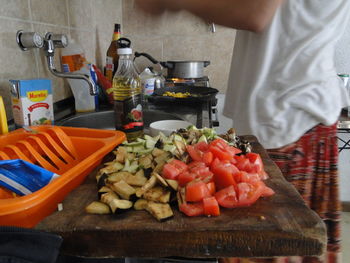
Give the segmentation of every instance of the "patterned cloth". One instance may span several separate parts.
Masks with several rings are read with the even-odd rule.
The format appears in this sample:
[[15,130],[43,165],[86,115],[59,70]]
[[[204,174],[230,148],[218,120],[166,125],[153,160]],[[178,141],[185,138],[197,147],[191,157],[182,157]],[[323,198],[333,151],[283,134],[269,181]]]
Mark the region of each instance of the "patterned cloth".
[[310,130],[296,142],[281,148],[268,150],[271,159],[278,165],[286,179],[294,185],[310,208],[314,210],[324,221],[327,227],[328,237],[327,255],[320,257],[295,257],[267,259],[240,259],[236,258],[222,259],[219,262],[226,263],[272,262],[279,263],[340,263],[340,229],[341,205],[339,197],[338,158],[337,133],[336,124],[329,126],[319,125]]

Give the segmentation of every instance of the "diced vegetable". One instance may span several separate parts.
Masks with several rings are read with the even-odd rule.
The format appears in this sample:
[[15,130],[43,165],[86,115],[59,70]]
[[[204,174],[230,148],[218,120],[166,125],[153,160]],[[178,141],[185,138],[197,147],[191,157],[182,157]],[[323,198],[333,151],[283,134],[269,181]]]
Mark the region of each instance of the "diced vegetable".
[[94,214],[110,214],[111,212],[110,207],[106,204],[101,202],[95,201],[94,201],[87,206],[86,206],[85,210],[87,213]]

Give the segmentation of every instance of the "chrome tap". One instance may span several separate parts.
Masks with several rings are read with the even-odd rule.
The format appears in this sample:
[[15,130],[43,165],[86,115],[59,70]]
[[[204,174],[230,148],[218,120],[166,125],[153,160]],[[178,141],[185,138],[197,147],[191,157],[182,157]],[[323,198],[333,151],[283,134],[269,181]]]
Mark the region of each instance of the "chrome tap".
[[55,68],[54,61],[55,48],[65,48],[68,44],[68,39],[66,35],[62,34],[54,34],[50,32],[46,33],[45,37],[43,39],[37,32],[24,32],[20,29],[17,33],[16,38],[17,43],[22,50],[25,51],[31,48],[38,48],[43,49],[46,57],[47,61],[48,68],[51,73],[57,77],[66,78],[76,79],[80,79],[84,80],[89,84],[90,92],[91,96],[97,95],[97,88],[94,82],[90,76],[85,74],[69,73],[60,72]]

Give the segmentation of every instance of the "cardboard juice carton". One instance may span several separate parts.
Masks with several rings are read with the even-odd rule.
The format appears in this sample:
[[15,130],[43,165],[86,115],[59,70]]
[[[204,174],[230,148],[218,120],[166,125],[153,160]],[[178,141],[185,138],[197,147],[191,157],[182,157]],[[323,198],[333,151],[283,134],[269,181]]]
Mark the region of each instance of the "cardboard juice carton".
[[11,90],[12,112],[13,110],[14,121],[16,126],[19,127],[35,125],[50,125],[54,123],[53,104],[51,82],[51,80],[47,79],[32,79],[28,80],[10,80],[12,85]]

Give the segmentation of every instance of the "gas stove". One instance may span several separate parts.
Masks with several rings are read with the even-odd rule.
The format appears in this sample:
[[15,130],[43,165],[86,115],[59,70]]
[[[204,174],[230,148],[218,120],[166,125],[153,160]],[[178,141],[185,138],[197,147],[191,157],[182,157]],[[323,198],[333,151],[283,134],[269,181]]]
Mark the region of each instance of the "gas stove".
[[[171,113],[176,113],[185,119],[195,124],[198,128],[207,127],[211,128],[214,127],[218,127],[219,125],[217,106],[218,99],[214,96],[213,96],[199,102],[193,103],[173,103],[169,102],[165,103],[157,104],[155,108],[161,110]],[[195,87],[199,89],[204,88],[210,88],[209,78],[206,76],[199,78],[166,78],[164,84],[165,88],[180,87]]]
[[169,86],[170,87],[178,85],[186,85],[198,87],[210,87],[209,78],[206,76],[199,78],[184,78],[186,79],[180,78],[166,78],[165,82],[165,86]]

